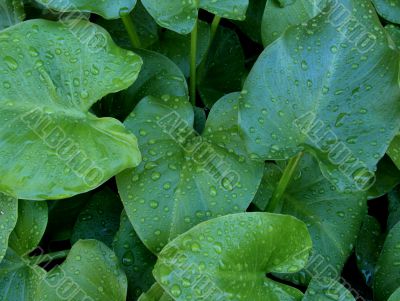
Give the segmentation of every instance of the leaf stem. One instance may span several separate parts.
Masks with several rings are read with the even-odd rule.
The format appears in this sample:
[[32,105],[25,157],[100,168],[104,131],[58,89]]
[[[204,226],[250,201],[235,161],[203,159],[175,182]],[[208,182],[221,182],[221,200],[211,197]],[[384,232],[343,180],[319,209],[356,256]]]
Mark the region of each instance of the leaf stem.
[[298,165],[302,157],[303,153],[301,151],[297,156],[290,159],[277,186],[266,209],[267,212],[273,212],[277,209],[281,202],[284,194],[288,186],[292,179]]
[[30,262],[37,265],[47,262],[50,262],[57,259],[62,259],[66,257],[70,251],[71,250],[62,250],[64,251],[59,251],[42,255],[36,256],[30,258]]
[[210,46],[214,39],[222,17],[215,15],[212,22],[211,26],[210,37]]
[[196,82],[197,54],[197,50],[198,28],[198,22],[196,19],[195,25],[191,34],[191,44],[190,65],[190,97],[192,105],[195,106],[196,104]]
[[135,48],[141,48],[141,42],[136,30],[136,28],[134,24],[130,15],[131,14],[125,14],[121,15],[121,17],[122,20],[129,37],[132,45]]

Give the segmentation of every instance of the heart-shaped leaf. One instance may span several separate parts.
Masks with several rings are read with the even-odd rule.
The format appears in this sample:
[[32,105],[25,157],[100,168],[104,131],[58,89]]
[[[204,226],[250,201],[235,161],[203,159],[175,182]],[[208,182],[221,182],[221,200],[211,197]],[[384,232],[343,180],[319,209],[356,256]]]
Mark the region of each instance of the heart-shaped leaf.
[[249,5],[246,13],[246,17],[244,21],[235,21],[235,23],[240,29],[243,32],[251,39],[255,42],[262,44],[261,33],[263,13],[266,5],[267,0],[249,0]]
[[[190,71],[190,62],[191,40],[190,35],[182,35],[170,30],[166,30],[165,32],[161,33],[159,41],[151,47],[153,50],[163,54],[172,60],[182,71],[185,77],[189,77]],[[197,66],[203,61],[209,48],[210,40],[210,27],[208,23],[199,21],[198,26],[197,48],[196,55],[196,60]]]
[[0,3],[0,30],[2,30],[10,26],[14,25],[23,21],[25,17],[24,6],[24,4],[22,0],[1,0]]
[[[294,216],[306,223],[313,241],[313,249],[312,256],[306,268],[299,273],[290,275],[290,280],[300,284],[306,285],[314,276],[335,278],[339,276],[343,267],[351,253],[364,217],[366,213],[366,194],[362,192],[341,192],[326,179],[319,169],[317,161],[310,155],[305,155],[300,161],[298,170],[286,190],[283,196],[282,209],[278,208],[279,212]],[[276,167],[265,173],[263,182],[276,182],[279,169]],[[264,210],[269,201],[268,186],[264,186],[263,200],[258,197],[256,205]]]
[[202,8],[214,14],[228,19],[239,20],[244,20],[249,0],[226,0],[222,1],[208,0],[196,0],[192,1],[170,0],[166,1],[152,0],[142,0],[143,5],[154,18],[159,25],[163,27],[174,31],[181,34],[187,34],[191,32],[197,19],[198,9]]
[[279,283],[265,276],[269,273],[296,272],[306,265],[311,247],[311,240],[305,224],[293,217],[266,213],[241,213],[217,218],[200,224],[178,237],[167,245],[161,252],[154,270],[154,276],[164,289],[178,301],[194,300],[249,300],[260,301],[301,300],[303,294],[295,288]]
[[374,290],[374,300],[379,301],[384,301],[388,299],[391,295],[400,285],[400,223],[397,223],[389,232],[387,236],[381,253],[376,266],[373,288]]
[[311,19],[316,16],[321,12],[328,2],[327,0],[310,0],[306,1],[300,0],[291,1],[291,5],[286,5],[290,3],[283,4],[278,0],[269,0],[265,6],[264,15],[262,16],[261,33],[264,46],[267,46],[281,36],[289,27],[303,23]]
[[398,135],[394,137],[394,138],[390,144],[389,148],[388,148],[387,152],[390,157],[396,165],[399,170],[400,168],[400,136]]
[[389,214],[387,222],[387,227],[388,229],[392,229],[399,221],[400,223],[400,190],[399,192],[400,187],[397,187],[397,188],[393,190],[388,194],[389,206]]
[[193,131],[193,109],[189,102],[176,98],[166,97],[162,99],[146,98],[140,102],[125,122],[126,127],[138,135],[141,149],[144,155],[142,163],[136,169],[124,171],[117,176],[118,187],[126,212],[139,236],[150,250],[157,253],[172,239],[202,221],[222,215],[245,211],[253,198],[262,176],[263,163],[249,160],[239,135],[237,123],[237,104],[238,92],[227,96],[217,102],[211,111],[202,136]]
[[2,261],[7,250],[9,237],[15,226],[16,226],[18,214],[18,200],[15,198],[6,194],[0,192],[0,251],[0,262]]
[[129,13],[134,8],[136,4],[136,0],[103,0],[99,1],[85,0],[56,0],[58,1],[50,0],[35,0],[41,4],[48,9],[60,12],[72,12],[77,13],[88,12],[97,14],[101,16],[106,19],[116,19],[120,18],[120,13]]
[[317,278],[313,278],[308,288],[302,301],[331,301],[335,300],[346,301],[355,301],[354,297],[349,290],[348,290],[341,284],[335,280],[328,278],[319,277]]
[[142,294],[138,300],[139,301],[173,301],[173,300],[164,290],[158,283],[154,283],[150,289],[145,293]]
[[394,164],[391,159],[386,156],[380,160],[377,167],[377,171],[375,175],[376,180],[374,184],[368,191],[368,199],[373,199],[378,198],[386,194],[392,190],[396,186],[400,183],[400,171]]
[[145,247],[137,235],[128,218],[124,210],[121,215],[121,220],[120,227],[114,238],[113,247],[114,251],[122,264],[122,267],[127,276],[128,282],[128,300],[136,300],[144,292],[148,290],[155,281],[152,275],[152,270],[156,261],[156,257]]
[[122,205],[118,195],[108,188],[106,188],[93,195],[89,202],[79,215],[74,227],[71,239],[72,245],[81,239],[96,239],[111,247],[115,235],[118,229],[120,221],[120,217],[122,209]]
[[386,20],[387,20],[393,23],[400,24],[400,3],[396,0],[372,0],[373,3],[379,15]]
[[129,87],[137,77],[141,64],[141,59],[136,55],[115,46],[107,32],[94,24],[83,21],[74,22],[73,30],[67,23],[63,24],[44,20],[32,20],[19,24],[0,32],[0,80],[2,87],[0,91],[0,140],[2,144],[0,152],[0,187],[8,187],[21,199],[55,199],[69,197],[95,188],[120,171],[136,166],[140,161],[140,155],[135,137],[126,131],[122,124],[111,118],[98,118],[88,111],[93,103],[105,95]]
[[70,300],[83,300],[87,298],[100,301],[125,301],[127,293],[127,281],[126,276],[120,266],[117,258],[113,252],[104,244],[95,240],[81,240],[74,244],[65,261],[59,266],[50,271],[40,284],[37,295],[40,296],[40,301],[61,301],[67,298]]
[[390,297],[388,300],[389,301],[395,301],[400,300],[400,286]]
[[342,10],[346,10],[357,26],[365,29],[360,32],[350,30],[356,26],[342,28],[330,21],[332,10],[326,10],[315,18],[304,24],[288,29],[282,37],[264,50],[250,73],[243,90],[240,111],[240,122],[245,142],[250,152],[264,159],[286,160],[304,150],[311,152],[317,157],[324,175],[341,190],[364,190],[370,187],[378,161],[384,154],[390,142],[399,130],[398,118],[400,111],[398,76],[399,54],[389,42],[387,35],[371,5],[366,0],[346,0],[338,2]]

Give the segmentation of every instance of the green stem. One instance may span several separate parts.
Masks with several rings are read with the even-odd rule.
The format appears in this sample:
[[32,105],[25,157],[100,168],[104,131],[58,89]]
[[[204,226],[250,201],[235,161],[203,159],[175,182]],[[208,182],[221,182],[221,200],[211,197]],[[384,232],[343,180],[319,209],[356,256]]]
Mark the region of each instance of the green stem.
[[196,21],[194,28],[191,34],[191,44],[190,65],[190,97],[192,105],[195,106],[196,104],[196,78],[197,56],[197,50],[198,28],[198,21]]
[[210,46],[214,39],[222,17],[215,15],[211,25],[210,43]]
[[62,250],[64,251],[60,251],[46,254],[32,257],[29,259],[31,263],[38,265],[42,263],[49,262],[50,262],[57,259],[62,259],[66,257],[70,251],[71,250]]
[[276,188],[268,205],[266,211],[269,212],[275,212],[275,210],[279,207],[282,200],[285,192],[294,174],[303,154],[304,153],[300,153],[295,157],[291,159],[290,159]]
[[141,48],[141,42],[136,30],[135,26],[130,15],[131,14],[125,14],[121,16],[122,20],[130,39],[131,43],[132,44],[134,48]]

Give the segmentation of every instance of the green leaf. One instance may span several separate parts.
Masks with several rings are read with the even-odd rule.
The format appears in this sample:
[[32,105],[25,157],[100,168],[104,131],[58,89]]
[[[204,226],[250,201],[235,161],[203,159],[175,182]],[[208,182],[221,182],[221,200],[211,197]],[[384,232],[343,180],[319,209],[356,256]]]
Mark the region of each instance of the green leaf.
[[102,107],[106,107],[106,113],[111,114],[120,120],[125,120],[129,114],[141,100],[147,96],[151,96],[159,98],[164,97],[175,97],[184,99],[188,99],[188,89],[186,80],[179,68],[169,59],[161,54],[151,51],[140,49],[135,50],[141,57],[144,63],[138,80],[126,90],[114,95],[111,95],[99,104]]
[[394,0],[372,0],[373,3],[379,15],[386,20],[391,21],[389,22],[400,24],[400,4],[398,1]]
[[122,208],[121,202],[117,194],[116,194],[108,188],[106,188],[93,195],[86,206],[79,215],[74,227],[71,239],[72,244],[76,243],[79,239],[96,239],[111,247],[115,235],[118,230]]
[[276,164],[267,162],[265,165],[263,177],[253,202],[257,207],[260,211],[265,211],[274,192],[282,176],[282,169],[278,166]]
[[262,19],[261,30],[262,39],[264,46],[267,46],[280,37],[288,28],[308,21],[319,14],[321,12],[328,2],[327,0],[316,0],[306,1],[300,0],[294,1],[290,0],[291,5],[286,5],[277,0],[270,0],[267,1]]
[[39,3],[43,5],[46,9],[62,12],[73,12],[77,13],[88,12],[97,14],[101,16],[106,19],[116,19],[120,18],[120,13],[128,13],[134,8],[136,4],[136,0],[103,0],[99,1],[85,0],[59,0],[55,1],[49,0],[35,0]]
[[394,137],[394,138],[391,142],[387,151],[387,153],[393,161],[399,170],[400,168],[400,135],[398,135]]
[[37,266],[29,265],[29,261],[26,259],[21,257],[11,249],[8,249],[5,257],[0,266],[0,300],[8,300],[17,301],[22,300],[39,301],[42,296],[36,296],[36,289],[46,274],[45,270]]
[[324,278],[313,278],[308,288],[302,301],[331,301],[335,300],[346,301],[355,301],[353,296],[343,285],[336,281],[332,279],[328,278]]
[[80,240],[73,246],[64,263],[50,271],[38,288],[38,296],[40,296],[40,301],[52,301],[65,300],[67,296],[71,300],[83,300],[85,297],[100,301],[125,301],[127,293],[127,281],[124,273],[120,266],[117,258],[113,252],[104,244],[95,240]]
[[258,43],[262,44],[261,33],[263,13],[266,5],[267,0],[249,0],[249,6],[247,10],[245,20],[241,21],[235,21],[235,23],[243,33],[245,33],[249,38]]
[[385,29],[389,34],[393,41],[396,45],[399,50],[400,50],[400,29],[399,27],[392,24],[389,24],[385,26]]
[[400,300],[400,286],[390,297],[388,300],[389,301],[395,301]]
[[400,171],[393,163],[391,159],[386,156],[379,161],[377,168],[377,171],[375,175],[376,180],[374,184],[368,191],[368,199],[374,199],[382,196],[386,194],[392,190],[396,186],[400,183]]
[[[313,241],[313,249],[312,256],[306,268],[299,273],[290,275],[289,279],[297,283],[306,285],[314,276],[335,278],[339,276],[345,263],[350,256],[366,212],[366,194],[362,192],[340,192],[325,178],[319,169],[317,161],[310,155],[304,155],[299,164],[298,169],[284,194],[281,213],[294,216],[303,221],[307,226]],[[264,175],[271,174],[272,178],[270,182],[274,183],[278,177],[277,171],[268,172]]]
[[209,12],[224,18],[236,20],[243,20],[245,17],[248,4],[248,0],[227,0],[223,1],[207,0],[186,1],[176,0],[163,1],[153,0],[141,0],[144,6],[160,26],[174,31],[180,34],[187,34],[191,32],[197,19],[198,9],[202,8]]
[[398,76],[399,53],[390,47],[387,36],[370,4],[364,0],[345,0],[340,2],[341,8],[353,12],[352,17],[356,23],[366,29],[364,37],[369,37],[368,41],[359,43],[328,20],[332,15],[327,11],[305,24],[288,29],[285,34],[262,53],[249,75],[243,89],[240,110],[240,124],[243,131],[244,140],[250,152],[266,160],[281,160],[290,158],[305,150],[317,157],[324,175],[341,190],[364,190],[369,188],[377,163],[384,154],[389,144],[399,129],[398,117],[400,112]]
[[364,221],[360,231],[359,237],[355,245],[355,251],[357,259],[357,265],[359,269],[362,273],[364,277],[365,281],[368,286],[372,286],[372,282],[375,270],[375,267],[379,257],[383,244],[385,238],[381,231],[380,223],[373,217],[368,215],[364,219]]
[[152,275],[152,270],[156,261],[156,257],[145,247],[137,235],[128,218],[125,211],[122,211],[120,227],[114,238],[113,246],[114,251],[122,264],[122,267],[127,276],[128,282],[128,300],[136,300],[144,292],[148,290],[155,281]]
[[303,294],[294,288],[275,281],[264,275],[271,273],[296,272],[306,264],[312,246],[310,237],[305,224],[293,217],[266,213],[242,213],[216,218],[198,225],[169,243],[161,252],[153,273],[156,279],[166,291],[178,301],[189,300],[262,300],[278,301],[289,300],[301,300]]
[[[0,64],[0,82],[2,86],[0,93],[0,138],[2,145],[0,152],[0,186],[13,190],[20,199],[56,199],[69,197],[95,188],[120,171],[136,166],[140,161],[140,155],[135,137],[131,134],[116,120],[109,118],[98,118],[88,111],[93,103],[105,95],[129,87],[136,78],[141,67],[141,59],[136,55],[116,47],[107,32],[96,25],[83,21],[74,22],[74,30],[81,30],[81,35],[77,35],[68,25],[44,20],[31,20],[14,26],[5,30],[0,33],[0,57],[4,57]],[[91,41],[85,32],[93,34]]]
[[2,261],[7,250],[9,237],[15,226],[16,226],[18,214],[18,200],[15,198],[6,194],[0,192],[0,251],[0,262]]
[[246,74],[244,53],[238,36],[233,30],[223,27],[219,27],[204,63],[199,69],[198,84],[197,82],[199,92],[202,100],[205,105],[210,108],[214,105],[215,102],[228,93],[239,91],[242,89],[242,80]]
[[[188,78],[190,73],[190,62],[191,40],[190,34],[186,35],[182,35],[170,30],[167,30],[160,34],[160,40],[151,47],[153,50],[165,55],[173,61],[182,71],[186,78]],[[199,21],[198,26],[198,31],[197,46],[196,57],[197,67],[202,62],[206,55],[210,44],[210,27],[208,23]]]
[[387,228],[390,229],[394,227],[399,221],[400,223],[400,193],[399,191],[400,187],[397,187],[397,188],[391,191],[388,195],[389,205],[389,209],[388,207],[389,214],[387,222]]
[[9,239],[9,247],[13,249],[18,255],[26,255],[36,248],[41,240],[46,229],[48,218],[48,210],[46,202],[38,202],[23,200],[19,200],[18,209],[18,218],[17,223]]
[[158,283],[154,283],[152,287],[145,293],[142,294],[138,300],[139,301],[173,301],[173,300],[163,289]]
[[2,30],[6,28],[21,22],[24,20],[25,16],[24,8],[24,4],[22,0],[0,0],[0,30]]
[[383,301],[387,300],[390,296],[400,285],[400,223],[397,223],[389,232],[387,236],[381,253],[376,266],[373,288],[374,290],[374,300],[379,301]]
[[174,98],[166,97],[162,99],[146,98],[140,102],[125,122],[126,127],[138,135],[140,147],[144,155],[144,160],[136,169],[124,171],[117,176],[118,188],[127,214],[139,236],[147,247],[155,253],[159,252],[169,241],[202,221],[222,215],[245,211],[255,194],[262,176],[263,163],[249,160],[238,132],[237,119],[237,104],[238,92],[223,98],[215,105],[210,113],[203,134],[199,135],[192,129],[194,116],[192,107],[189,102]]

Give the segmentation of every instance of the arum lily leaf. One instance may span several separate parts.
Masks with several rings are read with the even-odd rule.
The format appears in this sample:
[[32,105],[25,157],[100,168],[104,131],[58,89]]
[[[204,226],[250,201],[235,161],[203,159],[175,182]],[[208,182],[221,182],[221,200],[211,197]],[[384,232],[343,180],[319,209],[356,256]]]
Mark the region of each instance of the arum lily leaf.
[[[386,34],[368,1],[362,0],[347,0],[338,2],[341,8],[353,13],[352,20],[368,30],[362,43],[354,38],[350,39],[349,32],[344,33],[328,19],[332,16],[328,9],[307,23],[288,29],[281,38],[264,50],[249,75],[243,89],[240,110],[240,120],[245,142],[250,152],[266,160],[280,160],[287,159],[305,150],[317,157],[324,175],[341,190],[365,190],[369,188],[379,159],[383,156],[390,142],[399,130],[398,118],[400,111],[398,77],[399,54],[391,45]],[[374,101],[382,95],[386,96],[379,102]],[[320,43],[321,39],[330,42]]]
[[6,28],[21,22],[24,20],[25,16],[24,8],[24,4],[22,0],[0,0],[0,30],[2,30]]
[[106,19],[118,19],[122,13],[129,13],[134,8],[136,4],[136,0],[104,0],[100,1],[82,0],[60,0],[56,1],[42,0],[35,0],[41,4],[48,9],[53,10],[60,12],[73,12],[77,13],[88,12],[97,14],[101,16]]
[[156,261],[156,257],[145,247],[137,235],[128,218],[125,211],[122,211],[120,227],[114,238],[113,245],[114,251],[122,264],[122,267],[127,276],[128,282],[128,300],[136,300],[142,293],[147,291],[155,281],[152,275],[152,270]]
[[397,223],[389,232],[387,236],[381,253],[376,266],[373,288],[374,290],[374,300],[381,301],[387,300],[391,295],[400,285],[400,238],[400,223]]
[[141,101],[125,122],[126,127],[138,135],[141,149],[144,155],[144,160],[136,169],[124,171],[117,176],[118,188],[127,214],[139,236],[147,247],[155,253],[159,252],[169,241],[200,222],[222,215],[245,211],[253,199],[262,176],[263,163],[250,160],[243,146],[238,132],[237,119],[237,104],[238,92],[225,97],[215,104],[209,116],[203,133],[200,135],[193,130],[194,115],[191,103],[175,98],[166,97],[162,99],[146,98]]
[[324,8],[328,2],[327,0],[318,0],[304,1],[300,0],[296,1],[291,1],[290,5],[284,3],[278,0],[268,0],[265,7],[264,14],[262,17],[261,31],[263,44],[267,46],[281,36],[288,28],[308,21],[319,14]]
[[144,6],[160,26],[174,31],[181,34],[187,34],[191,32],[197,19],[198,9],[202,8],[214,14],[224,18],[236,20],[243,20],[245,17],[248,4],[248,0],[231,0],[219,1],[211,0],[187,1],[183,2],[179,0],[160,1],[156,0],[141,0]]
[[398,1],[394,0],[372,0],[373,3],[379,15],[386,20],[387,20],[393,23],[400,24],[400,4]]
[[251,39],[255,42],[262,44],[261,33],[263,14],[266,4],[267,0],[249,0],[249,6],[247,10],[245,20],[241,21],[235,21],[235,23],[239,28],[243,32]]
[[400,286],[390,297],[388,300],[389,301],[396,301],[400,299]]
[[246,74],[244,53],[238,36],[235,32],[227,28],[220,27],[215,36],[203,65],[199,68],[198,89],[203,102],[209,109],[213,106],[215,102],[225,95],[232,92],[239,91],[242,89],[242,80]]
[[[117,258],[113,252],[104,244],[95,240],[80,240],[73,246],[64,263],[49,272],[38,288],[38,295],[41,301],[58,301],[65,300],[66,295],[71,300],[81,300],[85,298],[90,298],[94,300],[105,301],[113,300],[118,301],[125,301],[127,293],[127,281],[124,273],[120,266]],[[71,286],[75,288],[71,290]]]
[[397,188],[393,190],[388,194],[389,206],[389,214],[387,222],[387,228],[390,229],[394,227],[399,221],[400,223],[400,196],[399,187],[397,187]]
[[[167,30],[161,34],[159,41],[152,46],[153,50],[165,55],[173,61],[182,71],[186,78],[188,78],[190,73],[190,62],[191,40],[190,35],[182,35],[170,30]],[[196,58],[197,67],[202,62],[206,55],[210,42],[210,26],[205,22],[199,21],[198,26],[198,32]]]
[[[231,299],[260,301],[265,300],[275,301],[286,300],[302,300],[302,293],[296,289],[272,280],[264,275],[274,272],[296,272],[306,264],[311,248],[311,240],[306,227],[304,223],[292,217],[267,213],[242,213],[216,218],[198,225],[169,243],[161,252],[154,270],[154,276],[164,289],[177,301],[190,300],[227,300]],[[243,275],[237,282],[237,274]]]
[[122,208],[121,202],[118,196],[108,188],[105,188],[92,196],[91,200],[89,202],[79,215],[74,227],[71,239],[72,245],[80,239],[96,239],[111,247],[115,235],[118,230]]
[[393,161],[399,170],[400,168],[400,136],[398,135],[394,137],[394,138],[390,144],[389,149],[388,147],[387,153]]
[[84,21],[74,22],[75,29],[90,28],[95,39],[86,43],[65,24],[42,20],[31,20],[14,26],[5,30],[0,33],[0,55],[4,58],[0,63],[0,81],[4,87],[0,90],[0,140],[2,144],[0,152],[0,186],[4,186],[14,191],[19,198],[37,200],[66,198],[95,188],[120,171],[136,166],[141,160],[136,138],[125,129],[122,124],[111,118],[98,118],[88,112],[93,103],[105,95],[129,87],[137,77],[141,64],[141,59],[136,55],[115,46],[107,32],[95,25]]
[[[351,253],[364,218],[366,211],[366,194],[362,192],[341,192],[326,179],[319,169],[317,161],[310,155],[305,155],[299,163],[298,170],[294,176],[283,197],[283,203],[280,213],[291,215],[303,221],[307,226],[313,241],[313,252],[307,267],[300,272],[289,276],[291,281],[305,285],[315,276],[333,278],[337,278]],[[274,183],[278,177],[276,166],[272,171],[266,171],[263,182],[269,181],[265,176],[271,175],[270,183]],[[256,204],[262,208],[262,204],[267,204],[269,193],[263,194],[267,197]]]
[[9,239],[9,247],[13,249],[19,256],[27,255],[37,247],[42,238],[46,228],[48,220],[48,208],[46,202],[36,202],[24,200],[19,200],[18,211],[18,218],[17,223]]
[[106,106],[106,113],[112,114],[117,118],[121,120],[125,120],[129,114],[142,99],[147,96],[153,96],[158,98],[165,97],[175,97],[184,99],[188,99],[188,89],[186,80],[179,68],[168,58],[156,52],[141,49],[135,51],[142,57],[144,64],[137,81],[127,89],[115,95],[111,95],[100,103],[100,111]]
[[330,278],[326,278],[320,277],[322,278],[313,278],[310,284],[302,301],[330,301],[334,300],[347,301],[355,301],[355,300],[350,291],[346,289],[343,285],[336,281]]
[[400,171],[394,164],[391,159],[386,156],[380,160],[377,167],[377,171],[375,175],[376,180],[374,184],[368,191],[368,199],[372,199],[380,197],[386,194],[392,190],[396,186],[400,183]]
[[139,301],[173,301],[173,300],[163,289],[158,283],[155,283],[147,292],[142,294],[138,300]]
[[15,226],[16,226],[18,214],[18,200],[13,197],[3,193],[0,193],[0,252],[0,262],[2,261],[7,250],[9,237]]
[[253,202],[257,207],[260,211],[265,211],[274,192],[282,176],[282,169],[274,163],[265,163],[264,174],[258,190],[254,199]]
[[400,29],[399,27],[392,24],[389,24],[385,26],[385,29],[389,34],[392,39],[396,45],[399,50],[400,48]]
[[381,231],[380,223],[373,217],[368,215],[364,219],[364,221],[360,231],[359,237],[355,245],[355,251],[357,259],[357,265],[364,277],[365,281],[368,286],[372,286],[372,282],[375,270],[375,267],[379,257],[383,244],[385,238]]

